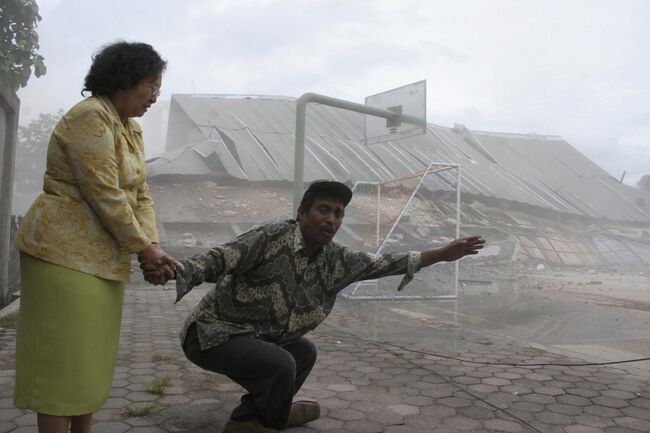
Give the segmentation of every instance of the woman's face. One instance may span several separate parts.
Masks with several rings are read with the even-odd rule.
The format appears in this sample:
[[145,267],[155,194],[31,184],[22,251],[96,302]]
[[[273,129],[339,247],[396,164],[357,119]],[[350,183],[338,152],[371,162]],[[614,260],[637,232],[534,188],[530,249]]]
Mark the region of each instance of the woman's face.
[[127,117],[142,117],[150,107],[157,101],[160,91],[162,75],[146,78],[131,88],[122,92],[121,98],[124,103],[124,110]]

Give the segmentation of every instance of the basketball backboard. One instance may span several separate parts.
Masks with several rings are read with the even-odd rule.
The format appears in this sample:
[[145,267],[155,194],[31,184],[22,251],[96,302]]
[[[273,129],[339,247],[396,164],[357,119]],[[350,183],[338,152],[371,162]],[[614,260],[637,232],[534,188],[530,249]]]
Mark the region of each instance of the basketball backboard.
[[[414,118],[426,120],[426,79],[366,97],[365,102],[366,106],[388,110]],[[426,123],[415,124],[404,121],[394,124],[382,118],[365,115],[364,139],[366,144],[374,144],[422,134],[426,133]]]

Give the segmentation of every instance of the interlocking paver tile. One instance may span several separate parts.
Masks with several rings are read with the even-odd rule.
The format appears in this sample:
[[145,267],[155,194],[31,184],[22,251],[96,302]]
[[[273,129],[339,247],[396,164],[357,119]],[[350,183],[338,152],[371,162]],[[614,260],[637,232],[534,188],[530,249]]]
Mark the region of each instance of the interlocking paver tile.
[[624,415],[635,418],[647,420],[650,420],[650,411],[648,410],[632,406],[624,408],[620,409],[620,410]]
[[459,416],[452,417],[444,418],[443,423],[446,425],[460,431],[475,431],[480,428],[481,428],[482,424],[481,422],[473,419]]
[[125,399],[130,401],[131,402],[150,402],[156,400],[157,396],[146,392],[142,392],[139,391],[135,392],[131,392],[123,397],[125,398]]
[[135,427],[131,429],[128,430],[129,433],[166,433],[169,431],[168,430],[155,426],[145,426],[143,427]]
[[329,416],[332,418],[344,421],[355,420],[359,420],[364,418],[364,413],[353,409],[336,409],[329,412]]
[[618,409],[605,407],[603,406],[590,405],[583,408],[584,412],[588,414],[599,416],[603,416],[611,418],[622,416],[622,413]]
[[21,426],[23,427],[19,427],[11,431],[11,433],[34,433],[35,430],[33,426]]
[[326,386],[326,389],[336,392],[351,391],[353,391],[357,389],[357,387],[348,383],[334,383]]
[[525,401],[533,402],[534,403],[547,404],[551,404],[555,402],[556,402],[555,398],[551,396],[539,394],[533,394],[535,393],[531,394],[523,395],[522,399]]
[[557,403],[555,404],[550,404],[546,406],[547,409],[554,412],[566,415],[575,416],[579,415],[583,413],[582,409],[580,407],[562,404]]
[[508,433],[517,433],[525,431],[521,424],[516,422],[505,420],[490,420],[483,423],[486,428],[491,431],[501,432]]
[[539,386],[541,387],[537,387],[533,388],[534,392],[545,395],[552,396],[558,396],[562,395],[566,393],[563,389],[559,388],[544,386]]
[[342,392],[338,393],[339,397],[345,400],[352,401],[366,400],[368,397],[364,394],[358,391],[345,391],[347,392]]
[[532,389],[528,387],[526,387],[515,385],[509,385],[507,386],[501,387],[501,391],[511,393],[515,395],[523,395],[532,393]]
[[404,423],[404,417],[399,413],[393,410],[386,408],[380,411],[374,411],[372,410],[367,412],[366,419],[368,419],[383,425],[385,426],[394,425],[400,425]]
[[616,426],[618,427],[609,427],[605,429],[606,433],[637,433],[637,432],[628,428],[624,427]]
[[545,406],[541,404],[537,403],[523,401],[519,401],[514,403],[513,403],[511,407],[521,411],[532,412],[539,412],[543,411]]
[[565,429],[566,433],[605,433],[602,429],[591,427],[579,425],[571,425],[573,426],[569,426],[565,427]]
[[9,421],[0,421],[0,431],[5,432],[10,432],[15,430],[16,426],[15,424]]
[[495,385],[484,384],[482,382],[481,384],[471,385],[466,388],[472,392],[477,393],[484,395],[488,395],[492,393],[497,392],[499,391],[499,387]]
[[454,383],[456,383],[466,385],[470,385],[479,384],[481,383],[481,379],[475,377],[467,376],[462,376],[460,377],[454,378]]
[[565,389],[566,393],[575,395],[587,398],[596,397],[600,395],[600,392],[588,389],[580,388],[568,388],[570,389]]
[[413,429],[411,427],[407,426],[388,426],[386,427],[385,428],[384,433],[413,433]]
[[463,398],[453,397],[442,398],[437,400],[437,404],[453,408],[458,408],[465,407],[473,405],[472,404],[471,400]]
[[348,401],[337,398],[326,398],[328,399],[324,399],[320,400],[321,405],[330,409],[342,409],[350,407],[350,402]]
[[625,391],[613,389],[608,390],[600,392],[602,396],[608,397],[619,398],[617,399],[628,400],[633,399],[636,397],[635,393],[629,391]]
[[420,409],[416,406],[405,404],[395,404],[388,406],[388,409],[397,413],[403,416],[417,415],[420,414]]
[[367,420],[361,421],[349,421],[344,423],[344,428],[352,432],[359,433],[382,433],[384,430],[384,426],[376,422]]
[[644,398],[637,398],[630,400],[629,401],[630,404],[637,407],[648,409],[650,410],[650,398],[646,397]]
[[17,418],[22,415],[21,411],[12,407],[13,408],[4,409],[0,409],[0,421],[8,421]]
[[429,406],[433,404],[433,399],[428,397],[420,396],[411,396],[409,397],[404,397],[403,400],[407,405],[418,406],[418,407]]
[[535,414],[535,418],[541,422],[546,424],[563,425],[571,424],[571,417],[566,415],[561,414],[549,411],[542,411]]
[[37,423],[36,413],[29,412],[24,414],[20,416],[13,419],[12,418],[12,422],[16,424],[18,426],[35,426]]
[[615,425],[611,419],[606,417],[601,416],[589,415],[581,415],[574,418],[575,422],[579,424],[603,429],[607,427],[613,426]]
[[112,421],[108,422],[102,422],[94,423],[92,427],[93,429],[93,433],[119,433],[126,432],[130,427],[129,425],[123,422],[117,421]]
[[463,408],[455,409],[456,413],[460,415],[465,416],[469,418],[480,420],[484,420],[491,419],[495,417],[495,409],[488,405],[479,401],[475,402],[473,406]]
[[340,420],[335,419],[328,417],[322,417],[319,419],[314,421],[307,424],[307,427],[314,429],[317,431],[327,431],[335,429],[342,429],[344,422]]
[[595,397],[591,399],[593,403],[599,405],[611,408],[620,408],[627,407],[629,404],[624,400],[617,398],[601,396],[599,397]]
[[650,431],[650,422],[646,420],[628,417],[619,417],[612,420],[619,426],[627,428],[646,433]]

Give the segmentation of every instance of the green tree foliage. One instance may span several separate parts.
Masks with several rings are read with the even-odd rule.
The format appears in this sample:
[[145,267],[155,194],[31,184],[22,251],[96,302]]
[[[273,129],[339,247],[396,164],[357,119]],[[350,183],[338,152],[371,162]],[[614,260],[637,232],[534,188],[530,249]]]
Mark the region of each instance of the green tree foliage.
[[45,74],[46,70],[44,59],[37,51],[39,47],[38,42],[38,35],[36,31],[37,24],[41,19],[36,2],[32,0],[1,0],[0,5],[0,79],[7,81],[14,91],[26,85],[31,75],[33,67],[35,76],[39,77]]
[[32,121],[26,126],[18,126],[18,141],[16,151],[14,186],[14,207],[18,213],[22,213],[42,190],[42,182],[46,164],[47,149],[50,136],[58,121],[64,114],[63,110],[59,110],[56,114],[39,114],[38,118]]

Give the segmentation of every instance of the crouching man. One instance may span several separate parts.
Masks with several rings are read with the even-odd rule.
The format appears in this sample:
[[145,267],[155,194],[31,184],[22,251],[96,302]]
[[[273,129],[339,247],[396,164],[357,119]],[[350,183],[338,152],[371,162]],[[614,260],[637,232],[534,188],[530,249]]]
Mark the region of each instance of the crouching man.
[[[486,242],[477,236],[460,238],[441,248],[426,251],[377,254],[353,251],[332,241],[343,220],[345,207],[351,200],[352,192],[345,184],[326,180],[313,182],[303,196],[296,221],[270,222],[241,235],[233,241],[213,248],[206,253],[181,260],[177,267],[176,285],[177,301],[194,287],[206,282],[215,284],[190,314],[181,331],[182,347],[188,359],[201,368],[226,375],[248,391],[234,411],[223,432],[273,432],[289,426],[297,426],[317,419],[321,412],[317,402],[293,401],[293,397],[304,383],[316,361],[316,348],[304,335],[318,326],[332,310],[338,292],[354,282],[399,274],[405,275],[398,289],[402,289],[419,269],[441,261],[454,261],[468,255],[477,254]],[[155,271],[142,265],[146,278],[156,279]]]

